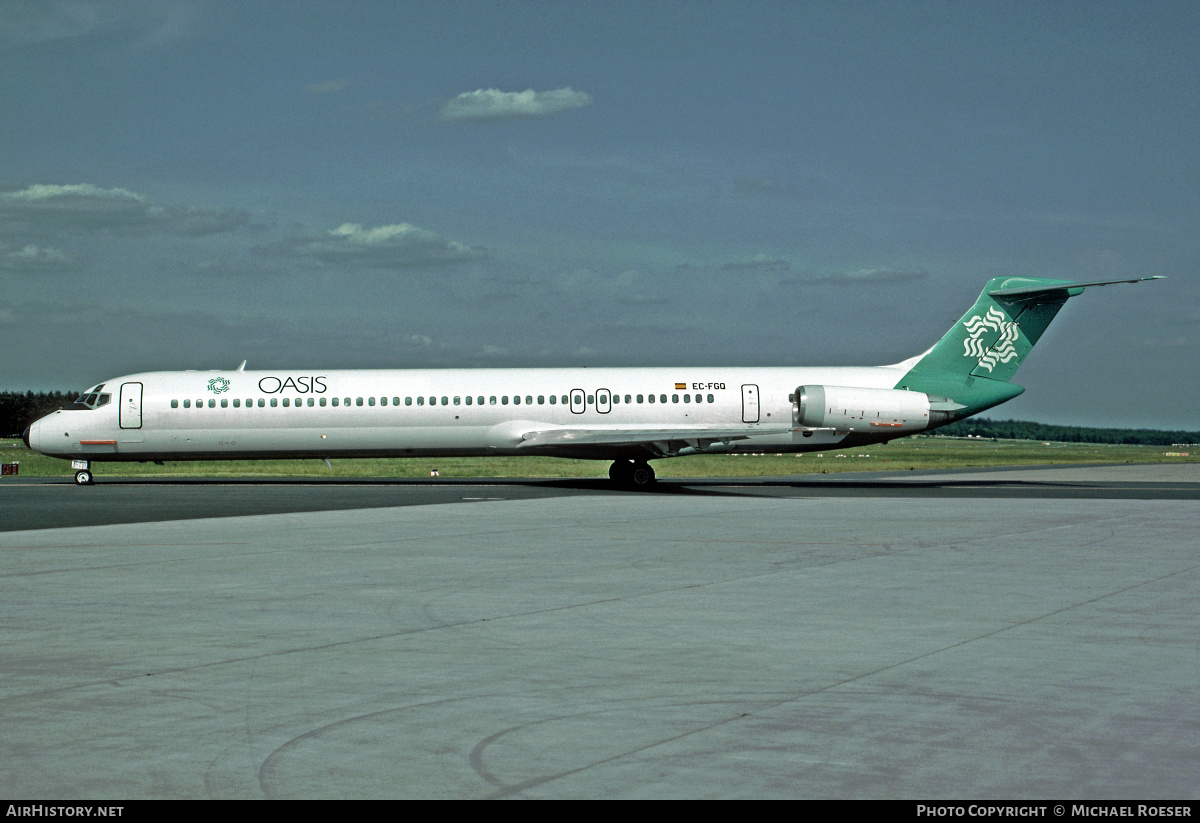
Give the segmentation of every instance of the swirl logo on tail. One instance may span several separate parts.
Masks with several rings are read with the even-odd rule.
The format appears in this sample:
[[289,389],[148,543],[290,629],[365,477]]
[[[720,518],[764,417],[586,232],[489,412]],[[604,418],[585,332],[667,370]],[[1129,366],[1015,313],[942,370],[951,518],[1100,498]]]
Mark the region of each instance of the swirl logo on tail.
[[[975,315],[963,323],[969,334],[964,341],[964,356],[978,358],[978,365],[990,372],[999,363],[1007,363],[1020,356],[1013,343],[1020,337],[1017,323],[1007,320],[1005,315],[994,307],[990,307],[985,315]],[[980,338],[988,330],[999,331],[1001,336],[990,346]]]

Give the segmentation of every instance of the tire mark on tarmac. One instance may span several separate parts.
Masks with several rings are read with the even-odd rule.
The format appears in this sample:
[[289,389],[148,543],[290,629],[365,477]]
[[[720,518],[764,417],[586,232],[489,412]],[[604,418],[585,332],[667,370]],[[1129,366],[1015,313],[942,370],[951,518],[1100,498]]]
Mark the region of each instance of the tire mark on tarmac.
[[371,720],[411,710],[475,699],[475,695],[432,700],[400,706],[396,706],[344,718],[309,730],[293,737],[277,747],[264,759],[258,771],[259,785],[267,799],[282,799],[290,795],[276,795],[269,786],[277,777],[281,759],[287,751],[304,742],[315,739],[330,731],[364,720]]
[[[724,726],[817,695],[866,679],[903,666],[984,640],[1126,592],[1200,569],[1198,564],[1142,581],[1075,603],[963,640],[820,687],[795,694],[762,707],[699,726],[691,730],[666,737],[654,742],[633,748],[582,766],[504,786],[490,795],[487,799],[500,799],[513,796],[530,789],[638,754],[652,749]],[[471,756],[472,768],[477,761],[482,766],[483,751],[494,741],[523,726],[517,726],[494,734],[477,745]]]

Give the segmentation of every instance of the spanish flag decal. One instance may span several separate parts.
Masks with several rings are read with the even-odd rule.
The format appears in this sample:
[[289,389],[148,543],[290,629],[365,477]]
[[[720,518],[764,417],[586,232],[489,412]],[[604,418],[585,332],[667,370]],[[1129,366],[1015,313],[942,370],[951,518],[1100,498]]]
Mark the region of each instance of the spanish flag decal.
[[684,390],[688,387],[686,383],[675,382],[675,390]]

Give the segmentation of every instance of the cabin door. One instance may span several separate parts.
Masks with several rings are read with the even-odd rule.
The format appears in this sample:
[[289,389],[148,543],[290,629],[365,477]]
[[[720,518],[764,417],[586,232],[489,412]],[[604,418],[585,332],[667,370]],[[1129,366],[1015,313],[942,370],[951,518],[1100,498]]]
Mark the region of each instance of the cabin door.
[[143,384],[139,382],[122,383],[120,390],[119,421],[121,429],[140,429],[142,425],[141,410],[142,406]]
[[755,423],[759,421],[760,409],[760,403],[758,386],[754,384],[746,384],[742,386],[742,420],[746,423]]

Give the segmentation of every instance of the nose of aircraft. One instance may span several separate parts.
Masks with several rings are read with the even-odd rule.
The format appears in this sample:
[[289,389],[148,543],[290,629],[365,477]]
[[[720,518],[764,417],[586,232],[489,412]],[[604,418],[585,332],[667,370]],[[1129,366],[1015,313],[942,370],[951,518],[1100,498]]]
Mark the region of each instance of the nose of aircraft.
[[22,435],[22,439],[26,447],[29,448],[30,446],[30,427],[27,426],[23,431]]

